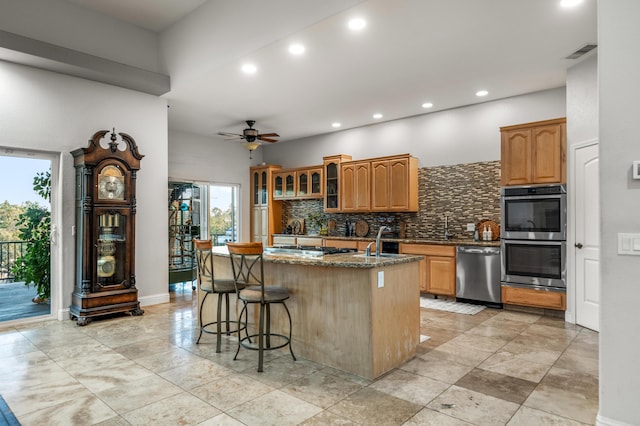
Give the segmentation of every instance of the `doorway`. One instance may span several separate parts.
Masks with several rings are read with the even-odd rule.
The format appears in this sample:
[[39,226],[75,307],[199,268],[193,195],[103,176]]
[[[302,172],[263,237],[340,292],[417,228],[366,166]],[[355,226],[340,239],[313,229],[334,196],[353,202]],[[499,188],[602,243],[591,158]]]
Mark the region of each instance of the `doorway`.
[[239,237],[239,223],[238,219],[239,207],[238,203],[239,197],[239,185],[235,184],[219,184],[211,183],[205,186],[208,187],[208,197],[207,216],[207,222],[203,234],[212,240],[214,246],[221,246],[229,242],[237,242]]
[[0,180],[8,184],[0,186],[0,322],[17,321],[35,317],[48,316],[52,315],[51,302],[51,240],[52,220],[51,185],[52,159],[50,155],[6,148],[0,155]]
[[597,140],[572,147],[574,151],[573,172],[574,192],[573,199],[574,225],[572,255],[574,268],[573,277],[575,292],[575,323],[599,332],[600,273],[600,218],[599,185],[599,149]]

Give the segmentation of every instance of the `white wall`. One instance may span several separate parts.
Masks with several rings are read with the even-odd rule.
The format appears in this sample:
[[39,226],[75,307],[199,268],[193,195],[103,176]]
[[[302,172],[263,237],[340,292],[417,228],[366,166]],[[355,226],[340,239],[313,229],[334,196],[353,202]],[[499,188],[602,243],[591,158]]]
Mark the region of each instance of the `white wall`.
[[338,154],[349,154],[355,159],[369,158],[394,154],[409,153],[419,159],[420,167],[446,165],[485,161],[494,161],[500,159],[500,138],[499,127],[541,120],[564,117],[566,112],[565,87],[554,89],[418,116],[292,141],[273,144],[265,149],[264,158],[266,162],[291,167],[321,164],[323,156]]
[[567,84],[566,88],[567,98],[567,139],[568,145],[575,144],[598,138],[598,92],[597,69],[597,54],[593,54],[578,64],[572,67],[567,70]]
[[119,62],[151,71],[159,72],[163,71],[160,60],[158,38],[155,33],[83,8],[63,0],[0,0],[0,29],[9,32]]
[[640,115],[638,104],[640,97],[640,79],[637,74],[640,66],[637,44],[640,34],[638,19],[640,15],[640,3],[636,0],[608,0],[598,2],[599,46],[598,51],[600,168],[601,224],[601,277],[600,390],[599,424],[640,424],[640,351],[638,302],[640,298],[640,257],[617,255],[617,234],[624,232],[640,233],[640,180],[631,180],[631,160],[640,160]]
[[70,303],[74,284],[74,268],[75,248],[72,227],[75,223],[75,171],[70,150],[88,146],[88,139],[98,130],[115,128],[117,132],[126,132],[135,139],[143,157],[137,181],[136,277],[141,304],[150,304],[168,301],[167,250],[149,248],[167,247],[166,205],[167,159],[167,111],[166,101],[157,97],[76,78],[0,61],[0,146],[45,151],[57,154],[59,158],[59,184],[56,192],[52,194],[52,210],[58,221],[60,258],[52,258],[55,279],[52,284],[52,312],[62,318]]
[[212,137],[208,138],[191,133],[170,131],[169,136],[169,162],[168,166],[170,179],[177,181],[188,181],[240,184],[239,202],[240,212],[240,241],[248,241],[250,237],[249,214],[249,167],[258,164],[262,159],[262,147],[252,153],[253,160],[249,160],[249,153],[239,141],[225,141]]

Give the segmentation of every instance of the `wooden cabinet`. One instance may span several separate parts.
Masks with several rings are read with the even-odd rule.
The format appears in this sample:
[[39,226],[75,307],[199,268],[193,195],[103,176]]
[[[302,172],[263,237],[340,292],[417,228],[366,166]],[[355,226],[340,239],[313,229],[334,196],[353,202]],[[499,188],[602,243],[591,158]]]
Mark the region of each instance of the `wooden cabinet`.
[[315,166],[311,168],[304,168],[281,170],[273,174],[273,198],[277,200],[288,199],[300,199],[323,198],[323,182],[322,177],[323,171],[322,166]]
[[250,229],[251,241],[257,241],[262,242],[264,246],[268,246],[272,245],[272,234],[281,232],[281,205],[279,201],[274,201],[272,185],[274,174],[281,170],[281,166],[271,165],[250,167],[251,191],[250,197],[251,203],[251,214]]
[[555,292],[531,289],[503,286],[502,285],[501,291],[502,299],[502,303],[541,308],[559,310],[566,310],[566,293],[562,292]]
[[291,246],[295,245],[304,246],[323,247],[323,238],[319,237],[309,237],[289,235],[274,235],[273,238],[273,246]]
[[296,198],[321,198],[324,196],[323,191],[323,170],[321,166],[309,169],[299,170],[297,173]]
[[322,247],[323,245],[323,238],[319,237],[304,237],[298,236],[296,239],[296,244],[303,246]]
[[425,259],[420,262],[420,291],[433,294],[454,297],[456,293],[456,267],[455,246],[441,245],[409,244],[400,243],[399,252],[403,254],[425,255]]
[[341,186],[341,212],[352,212],[371,211],[370,198],[370,171],[371,161],[358,161],[356,162],[341,163],[341,177],[342,181]]
[[371,210],[376,211],[418,211],[418,163],[417,159],[407,154],[399,156],[382,158],[371,161]]
[[351,160],[351,156],[342,154],[323,158],[324,186],[324,212],[341,212],[340,197],[341,182],[340,167],[340,163]]
[[513,126],[501,127],[501,182],[502,186],[553,183],[566,183],[566,118],[542,121]]
[[273,199],[290,199],[296,197],[297,191],[297,171],[290,171],[281,171],[273,173]]

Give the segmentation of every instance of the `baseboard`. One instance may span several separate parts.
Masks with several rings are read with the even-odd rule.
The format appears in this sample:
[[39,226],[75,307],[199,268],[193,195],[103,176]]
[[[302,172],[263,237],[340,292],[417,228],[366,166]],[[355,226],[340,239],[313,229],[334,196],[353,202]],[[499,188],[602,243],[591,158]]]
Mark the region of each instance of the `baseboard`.
[[67,307],[68,308],[59,309],[57,315],[57,319],[61,321],[63,320],[70,319],[69,314],[69,308]]
[[633,426],[633,424],[619,421],[605,417],[599,413],[596,417],[596,426]]
[[163,293],[149,296],[139,297],[140,306],[147,306],[165,303],[170,303],[170,296],[168,292],[167,293]]

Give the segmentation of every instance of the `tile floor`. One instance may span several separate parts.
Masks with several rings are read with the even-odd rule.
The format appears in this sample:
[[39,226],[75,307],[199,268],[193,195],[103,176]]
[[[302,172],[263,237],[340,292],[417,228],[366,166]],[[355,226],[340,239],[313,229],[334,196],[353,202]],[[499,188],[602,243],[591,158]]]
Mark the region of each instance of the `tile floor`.
[[293,362],[287,351],[268,354],[264,373],[256,373],[257,352],[242,349],[238,361],[233,361],[236,341],[224,337],[222,354],[215,354],[215,336],[206,334],[197,346],[196,318],[190,285],[172,292],[172,303],[146,307],[144,316],[103,319],[81,328],[71,321],[48,321],[25,326],[0,328],[0,392],[22,425],[257,425],[261,424],[294,425],[351,424],[374,425],[569,425],[594,424],[598,406],[598,333],[549,317],[511,311],[487,309],[473,316],[421,309],[421,333],[432,337],[419,346],[417,357],[373,382],[302,359]]

